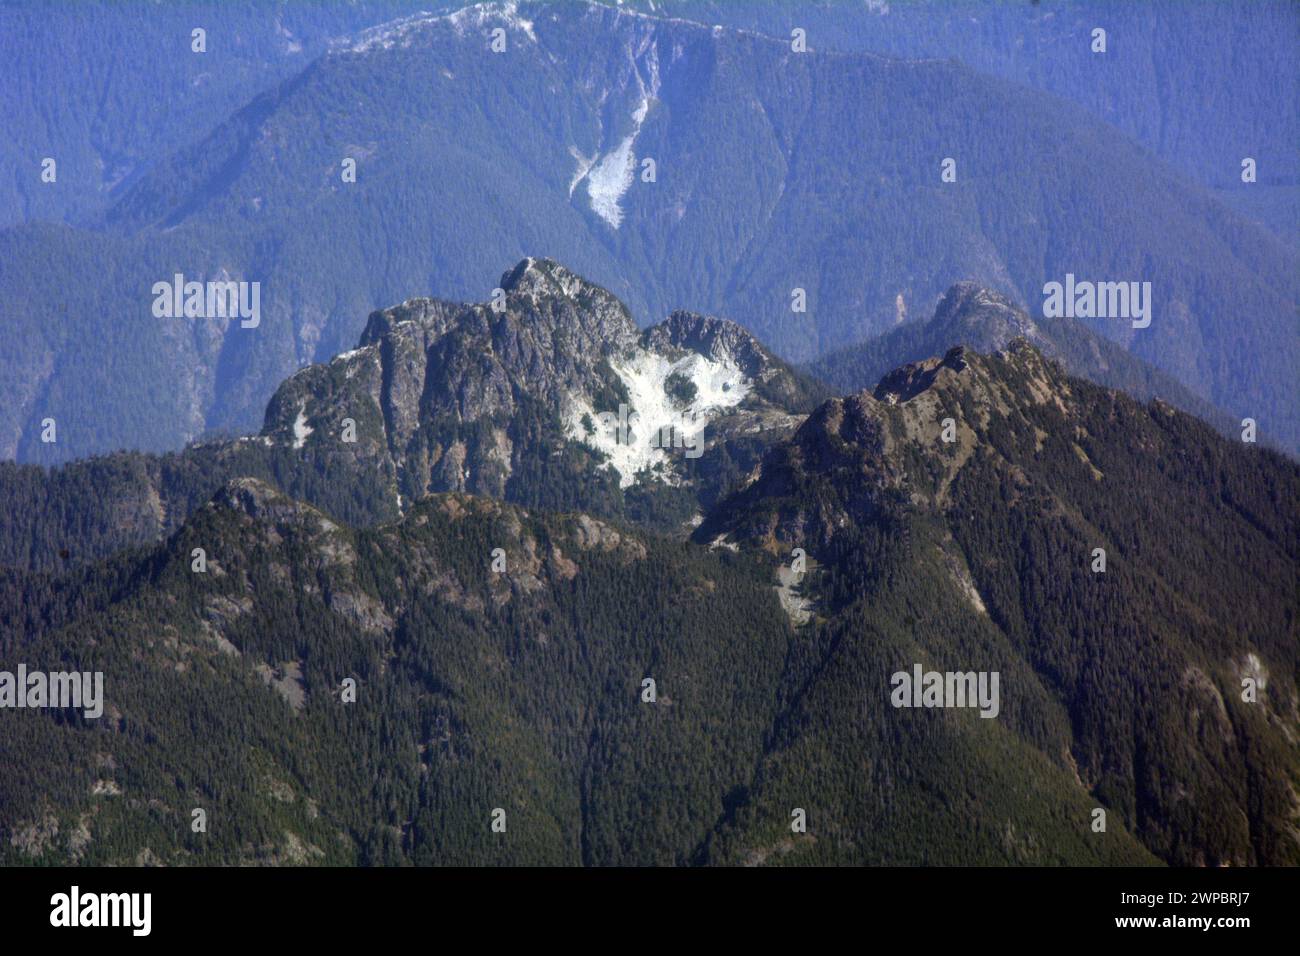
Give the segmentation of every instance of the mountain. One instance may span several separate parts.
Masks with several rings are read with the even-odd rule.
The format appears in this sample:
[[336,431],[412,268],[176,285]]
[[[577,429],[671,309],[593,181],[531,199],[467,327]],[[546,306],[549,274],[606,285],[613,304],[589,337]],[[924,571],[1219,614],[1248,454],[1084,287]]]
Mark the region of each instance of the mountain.
[[[0,750],[0,859],[7,863],[440,864],[1253,864],[1296,863],[1296,606],[1300,467],[1273,452],[1229,442],[1184,413],[1071,378],[1026,342],[989,356],[961,349],[889,373],[873,391],[827,401],[766,453],[752,480],[709,509],[690,543],[581,513],[553,514],[451,490],[412,501],[399,518],[357,530],[253,477],[229,478],[164,541],[59,573],[9,570],[0,575],[0,656],[33,669],[102,671],[104,716],[34,709],[10,711]],[[546,355],[573,297],[628,349],[661,339],[702,342],[711,326],[697,318],[640,337],[613,303],[553,264],[530,260],[505,276],[507,311],[415,301],[370,319],[371,354],[330,363],[336,388],[303,415],[300,454],[322,439],[333,396],[368,394],[366,365],[423,373],[424,400],[499,408],[519,367],[566,356],[537,381],[581,395],[599,353]],[[891,707],[893,676],[914,668],[999,675],[986,710]],[[475,344],[481,364],[448,363],[468,392],[434,388],[409,344],[428,335],[427,355],[458,335]],[[370,450],[410,478],[421,473],[385,443]],[[401,410],[400,389],[381,385],[377,408]],[[738,331],[711,338],[746,352]],[[1108,551],[1104,573],[1091,571],[1096,546]],[[957,441],[941,441],[946,416]],[[1242,700],[1247,676],[1259,696]]]
[[[9,770],[0,784],[0,862],[108,864],[668,864],[687,860],[718,813],[721,783],[740,777],[758,756],[770,688],[784,655],[789,628],[770,590],[732,561],[580,516],[539,516],[488,500],[452,494],[427,499],[396,524],[358,533],[250,478],[228,484],[172,538],[140,558],[111,561],[70,579],[4,579],[2,657],[55,667],[61,656],[104,674],[104,715],[97,721],[36,710],[9,711],[0,751]],[[718,633],[744,634],[753,657],[741,667]],[[657,703],[641,703],[641,683],[647,676],[659,682]],[[194,547],[207,549],[207,572],[191,572]],[[206,812],[206,833],[192,832],[195,808]],[[495,809],[505,810],[506,833],[492,831]],[[355,681],[356,702],[344,703],[344,680]],[[503,549],[504,571],[491,571],[496,548]]]
[[[1291,146],[1299,134],[1293,44],[1297,24],[1294,4],[1261,1],[1227,18],[1217,4],[1154,0],[1138,5],[1092,0],[990,5],[976,2],[865,4],[847,0],[818,0],[794,6],[781,0],[720,3],[710,0],[608,0],[608,6],[786,38],[798,26],[816,50],[958,60],[977,70],[1057,95],[1104,120],[1248,216],[1267,224],[1295,246],[1300,169]],[[211,117],[225,115],[296,72],[344,37],[404,15],[453,12],[457,4],[380,0],[295,4],[282,1],[188,3],[182,7],[86,0],[74,9],[40,2],[13,2],[0,9],[0,61],[7,65],[1,99],[12,136],[0,145],[0,169],[7,171],[0,187],[0,226],[40,220],[90,221],[159,158],[207,133]],[[44,156],[57,157],[62,173],[56,190],[40,182],[39,163]],[[1258,163],[1258,182],[1240,182],[1240,164],[1245,146]],[[206,28],[210,41],[201,55],[190,49],[195,26]],[[1106,53],[1093,53],[1092,31],[1102,25],[1109,33]]]
[[[483,4],[445,15],[412,16],[339,45],[139,175],[94,225],[25,224],[0,231],[0,298],[9,335],[0,354],[0,453],[48,465],[116,449],[173,450],[205,432],[251,431],[281,380],[352,346],[367,314],[421,290],[449,300],[483,300],[496,280],[491,264],[545,254],[613,291],[643,326],[685,306],[736,319],[786,360],[805,361],[880,333],[935,302],[956,278],[967,277],[1032,306],[1048,281],[1151,282],[1151,326],[1135,330],[1126,318],[1088,319],[1087,324],[1233,415],[1252,418],[1284,448],[1300,447],[1300,425],[1285,385],[1298,357],[1296,253],[1104,123],[1051,96],[947,62],[818,51],[793,53],[788,41],[584,4]],[[259,282],[261,313],[255,328],[221,318],[155,317],[152,287],[178,274],[187,280]],[[944,158],[957,160],[955,183],[941,180]],[[40,440],[49,418],[60,424],[57,442]],[[490,47],[496,29],[505,31],[505,52]],[[343,180],[347,159],[356,160],[356,182]]]
[[[854,53],[867,52],[908,59],[929,58],[955,59],[980,72],[1054,94],[1111,125],[1245,215],[1266,225],[1295,249],[1300,243],[1300,159],[1291,145],[1300,138],[1300,86],[1294,39],[1300,29],[1300,11],[1285,0],[1263,0],[1226,17],[1223,6],[1212,2],[1084,0],[993,4],[972,0],[937,3],[818,0],[795,5],[781,0],[617,0],[618,5],[665,17],[677,17],[785,38],[800,27],[810,48]],[[1257,161],[1257,182],[1243,184],[1241,162],[1248,155]],[[1106,52],[1094,51],[1094,30],[1106,30]]]
[[12,516],[0,535],[0,565],[54,571],[170,535],[227,480],[244,475],[261,479],[352,524],[369,525],[398,518],[408,504],[436,491],[465,491],[552,510],[579,510],[684,534],[692,520],[753,471],[770,442],[788,435],[827,394],[821,385],[794,371],[734,322],[680,311],[642,332],[619,299],[552,260],[524,259],[500,278],[499,297],[476,305],[417,298],[370,315],[357,348],[295,373],[274,393],[260,434],[206,441],[164,456],[120,452],[51,469],[0,463],[0,500]]
[[[12,771],[0,784],[0,859],[7,863],[156,864],[682,864],[692,862],[760,759],[792,635],[773,591],[744,561],[616,528],[583,516],[545,516],[455,493],[426,499],[397,524],[357,534],[254,480],[236,480],[222,490],[175,538],[138,561],[114,561],[74,580],[5,581],[0,607],[23,618],[24,639],[6,638],[5,654],[53,666],[62,658],[104,672],[104,716],[98,721],[16,710],[0,750]],[[1151,860],[1126,833],[1100,846],[1051,819],[1086,810],[1057,772],[1045,793],[1027,794],[1004,805],[1053,848],[1040,858],[1106,862]],[[916,853],[951,853],[941,834],[910,833]],[[969,844],[962,854],[1009,860],[997,842]],[[190,571],[192,549],[205,547],[210,562],[202,575]],[[195,808],[205,811],[206,833],[192,832]],[[344,703],[346,679],[356,681],[356,702]],[[496,547],[504,553],[505,571],[490,570]],[[491,829],[496,811],[504,811],[505,833]],[[654,701],[643,700],[645,679],[655,681]]]
[[[433,491],[466,491],[535,506],[618,511],[619,490],[677,489],[679,522],[710,503],[754,466],[767,442],[793,429],[824,393],[775,358],[738,324],[679,311],[642,334],[621,301],[552,261],[527,259],[502,277],[497,303],[467,306],[415,299],[371,316],[359,348],[294,375],[276,393],[268,407],[262,438],[362,459],[392,480],[395,495],[413,501]],[[355,449],[340,441],[350,418],[356,425]]]
[[[37,0],[0,5],[0,56],[5,82],[0,85],[0,111],[6,118],[6,135],[0,142],[0,227],[36,221],[92,222],[159,158],[209,133],[213,118],[227,115],[270,86],[287,79],[329,49],[331,40],[396,16],[412,4],[379,0],[302,4],[278,0],[232,0],[175,4],[86,0],[73,6]],[[54,182],[44,181],[42,163],[47,157],[56,161]],[[195,50],[195,29],[205,30],[202,53]]]
[[[864,845],[894,861],[906,860],[898,832],[945,827],[951,795],[909,791],[932,756],[952,775],[989,780],[1011,794],[1023,794],[1029,757],[976,762],[1018,742],[1065,775],[1158,857],[1174,865],[1293,864],[1300,860],[1297,830],[1296,661],[1300,467],[1274,453],[1221,438],[1206,425],[1158,401],[1145,405],[1067,374],[1022,339],[1003,352],[985,356],[963,349],[894,370],[869,391],[826,402],[789,440],[769,452],[755,481],[715,509],[697,531],[697,541],[767,556],[814,628],[797,647],[781,692],[782,717],[745,794],[716,833],[710,858],[733,859],[779,838],[774,816],[798,794],[818,792],[835,828],[805,859],[847,863]],[[930,710],[890,710],[883,692],[889,677],[918,665],[940,672],[1000,673],[1001,709],[996,720],[929,718]],[[1040,840],[994,810],[959,838],[1000,839],[1007,852],[1034,859]],[[796,547],[809,558],[804,581],[789,580]]]
[[1094,332],[1077,319],[1037,317],[1031,318],[1009,298],[969,282],[955,284],[940,300],[930,320],[908,322],[866,342],[831,353],[807,365],[805,370],[840,395],[872,388],[890,370],[946,352],[952,345],[963,344],[978,352],[997,352],[1021,337],[1045,355],[1059,362],[1071,376],[1126,392],[1143,402],[1158,398],[1212,424],[1226,434],[1240,436],[1240,423],[1167,375]]

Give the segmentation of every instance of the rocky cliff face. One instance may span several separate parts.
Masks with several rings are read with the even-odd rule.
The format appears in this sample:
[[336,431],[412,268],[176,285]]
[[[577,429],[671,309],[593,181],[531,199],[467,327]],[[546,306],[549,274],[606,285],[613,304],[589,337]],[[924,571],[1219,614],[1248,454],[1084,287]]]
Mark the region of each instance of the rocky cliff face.
[[394,493],[406,502],[435,491],[469,491],[510,499],[523,494],[511,482],[527,462],[564,456],[576,467],[612,480],[618,487],[708,485],[709,462],[692,465],[719,447],[790,430],[818,393],[734,322],[679,312],[642,334],[620,300],[552,261],[529,258],[505,274],[491,302],[465,305],[418,298],[372,315],[358,348],[292,376],[270,402],[262,436],[270,442],[368,462],[390,476]]
[[1038,406],[1050,403],[1058,413],[1070,415],[1071,387],[1065,372],[1020,337],[1005,351],[988,357],[961,346],[949,349],[943,356],[903,366],[884,376],[874,389],[827,401],[809,416],[788,442],[777,445],[767,454],[752,485],[717,509],[696,533],[704,541],[731,534],[781,551],[793,546],[827,547],[840,529],[856,525],[878,513],[886,501],[905,501],[929,508],[943,508],[949,487],[975,452],[991,455],[996,446],[988,441],[991,430],[1041,438],[1042,428],[1036,423]]
[[173,532],[229,478],[258,477],[352,525],[365,526],[396,518],[422,495],[438,491],[471,491],[537,507],[620,516],[661,529],[680,529],[751,473],[769,442],[787,435],[826,394],[823,387],[782,363],[737,323],[678,311],[661,324],[641,332],[619,299],[553,261],[529,258],[505,273],[492,300],[477,305],[416,298],[371,314],[357,346],[324,364],[305,367],[282,384],[268,406],[260,435],[206,441],[169,455],[124,453],[78,462],[47,474],[37,468],[0,463],[0,497],[10,503],[13,516],[0,535],[0,565],[53,570],[105,556],[124,546],[152,542]]

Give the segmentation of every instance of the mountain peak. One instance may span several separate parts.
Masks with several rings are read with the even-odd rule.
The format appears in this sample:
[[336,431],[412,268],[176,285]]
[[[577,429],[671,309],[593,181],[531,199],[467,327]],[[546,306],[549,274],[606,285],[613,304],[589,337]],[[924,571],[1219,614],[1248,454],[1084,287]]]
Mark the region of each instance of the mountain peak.
[[504,303],[494,297],[485,303],[468,304],[419,296],[371,314],[357,348],[373,345],[397,333],[399,326],[410,322],[423,333],[427,344],[469,321],[477,327],[499,315],[515,323],[535,324],[544,316],[555,333],[566,330],[583,337],[587,345],[593,344],[590,340],[624,346],[631,344],[639,333],[628,309],[617,297],[552,259],[527,257],[501,275],[499,288],[504,295]]
[[554,282],[558,291],[563,291],[564,280],[572,273],[551,259],[528,256],[502,274],[500,285],[506,291],[528,291],[549,285]]
[[290,497],[268,482],[251,476],[243,476],[228,480],[213,496],[212,503],[216,507],[240,512],[256,518],[269,517],[286,509],[298,510],[310,507]]
[[[714,541],[721,534],[779,549],[796,540],[825,546],[840,530],[877,510],[893,495],[924,508],[945,508],[951,484],[981,449],[1011,463],[1034,450],[1052,430],[1083,418],[1072,388],[1061,369],[1021,336],[1000,351],[985,355],[963,346],[952,347],[941,357],[908,364],[885,375],[875,389],[829,400],[813,412],[788,441],[769,450],[753,483],[724,503],[699,527],[697,539]],[[793,496],[813,503],[789,510],[785,505]]]
[[[465,491],[507,498],[518,484],[517,474],[551,473],[542,501],[564,494],[595,509],[619,510],[620,492],[643,478],[678,501],[677,511],[663,521],[688,521],[682,492],[694,489],[711,502],[734,470],[754,467],[761,452],[760,433],[787,434],[826,393],[770,354],[747,330],[727,320],[681,312],[642,334],[619,298],[549,258],[527,257],[504,273],[489,302],[465,305],[418,298],[372,314],[360,348],[298,372],[281,386],[269,404],[261,438],[269,445],[309,450],[347,469],[366,459],[378,465],[369,472],[384,475],[398,509],[434,491]],[[695,465],[693,461],[720,443],[728,454]]]
[[1124,391],[1143,403],[1157,397],[1208,421],[1225,434],[1232,433],[1237,421],[1167,376],[1075,319],[1031,317],[1009,297],[973,282],[960,282],[948,287],[929,319],[905,323],[876,338],[829,355],[807,367],[807,371],[841,395],[879,386],[899,392],[897,374],[910,363],[932,362],[953,345],[961,344],[985,356],[1004,350],[1014,352],[1023,344],[1029,344],[1042,356],[1060,364],[1068,375]]
[[954,346],[943,357],[905,365],[889,373],[881,379],[873,394],[876,400],[893,404],[907,401],[930,387],[945,369],[959,375],[969,368],[965,346]]
[[679,349],[696,352],[713,361],[733,363],[748,376],[757,376],[772,360],[772,356],[746,328],[731,320],[677,309],[665,321],[647,330],[644,337],[646,347],[663,351]]
[[278,528],[293,526],[316,532],[329,532],[338,528],[315,507],[286,494],[267,482],[253,477],[237,477],[227,481],[212,498],[209,506],[219,511],[233,512]]
[[607,294],[604,290],[574,273],[551,258],[536,258],[528,256],[502,275],[499,286],[508,294],[513,293],[534,298],[552,296],[575,299],[588,290]]
[[932,322],[936,327],[943,328],[952,339],[982,351],[991,351],[1001,348],[1018,335],[1034,343],[1041,343],[1045,340],[1038,327],[1023,309],[1007,296],[970,281],[953,284],[939,300]]
[[506,296],[503,305],[494,300],[487,305],[490,316],[502,316],[532,330],[529,334],[549,336],[555,349],[574,350],[571,359],[583,354],[593,357],[633,346],[641,333],[626,305],[613,294],[550,258],[527,257],[502,275],[499,286]]

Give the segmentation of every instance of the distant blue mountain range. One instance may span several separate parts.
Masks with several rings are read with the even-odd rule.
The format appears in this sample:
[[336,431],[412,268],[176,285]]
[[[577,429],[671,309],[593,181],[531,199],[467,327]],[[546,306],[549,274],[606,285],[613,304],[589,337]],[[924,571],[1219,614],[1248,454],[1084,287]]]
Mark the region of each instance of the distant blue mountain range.
[[[172,449],[208,431],[255,429],[271,392],[300,366],[354,347],[369,312],[417,295],[479,300],[489,296],[503,262],[552,255],[620,295],[643,326],[682,306],[735,318],[788,360],[807,361],[930,316],[938,298],[955,280],[976,280],[1038,313],[1047,282],[1151,283],[1151,325],[1138,329],[1121,309],[1080,319],[1232,416],[1256,418],[1265,437],[1294,451],[1300,443],[1292,380],[1300,357],[1296,307],[1300,267],[1285,213],[1295,190],[1295,7],[1258,4],[1241,16],[1214,5],[943,5],[824,4],[657,4],[500,3],[386,19],[409,7],[384,3],[166,8],[146,19],[132,5],[93,7],[83,16],[22,3],[2,10],[5,113],[17,117],[0,153],[0,294],[6,335],[0,353],[0,455],[49,464],[117,448]],[[259,284],[259,323],[153,315],[151,288],[174,277]],[[1106,29],[1107,52],[1092,52],[1094,21]],[[1239,182],[1243,157],[1256,160],[1257,182]],[[43,184],[41,160],[57,159],[57,181]],[[57,442],[41,441],[48,419],[57,422]],[[192,51],[201,18],[206,52]]]

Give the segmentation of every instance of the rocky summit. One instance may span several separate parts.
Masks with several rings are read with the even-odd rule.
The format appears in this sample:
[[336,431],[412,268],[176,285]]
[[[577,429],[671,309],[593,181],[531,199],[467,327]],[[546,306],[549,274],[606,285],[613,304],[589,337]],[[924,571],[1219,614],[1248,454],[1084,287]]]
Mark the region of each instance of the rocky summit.
[[[526,259],[505,274],[490,302],[464,305],[419,298],[371,315],[358,348],[296,374],[277,391],[268,408],[261,438],[278,444],[361,461],[390,478],[394,499],[404,504],[436,491],[465,491],[527,502],[518,477],[533,467],[556,473],[557,493],[573,481],[595,482],[613,496],[637,486],[650,494],[667,486],[711,501],[751,458],[755,437],[790,431],[820,392],[818,385],[792,371],[735,322],[680,312],[641,333],[616,297],[550,260]],[[729,470],[713,469],[719,447],[742,464]],[[567,505],[591,506],[575,496]]]

